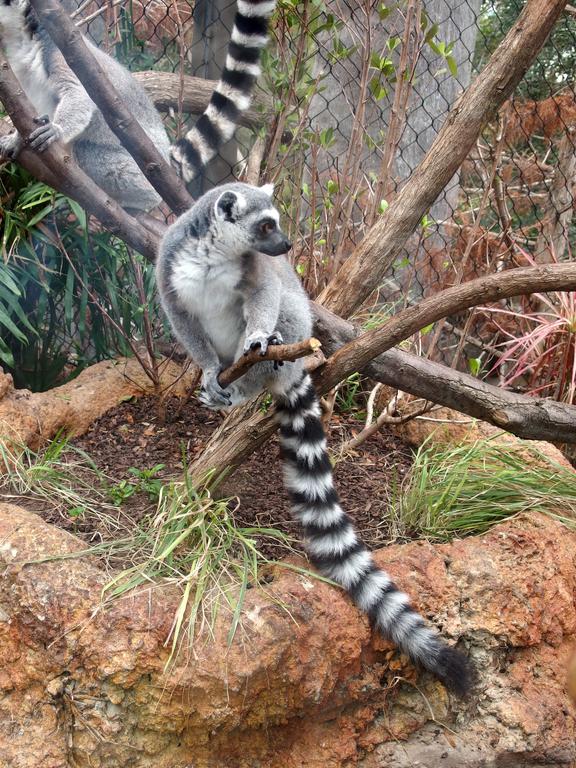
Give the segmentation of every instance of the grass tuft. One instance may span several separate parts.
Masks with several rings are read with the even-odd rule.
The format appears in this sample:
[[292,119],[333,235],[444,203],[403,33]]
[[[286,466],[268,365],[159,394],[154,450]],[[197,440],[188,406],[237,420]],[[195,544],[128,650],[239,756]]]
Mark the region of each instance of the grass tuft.
[[[421,537],[437,540],[447,540],[454,537],[482,533],[495,524],[524,512],[540,512],[551,516],[572,527],[576,527],[576,484],[574,471],[564,467],[533,447],[523,444],[521,449],[488,439],[460,446],[436,448],[427,441],[417,451],[412,469],[399,491],[394,504],[394,532],[401,537]],[[531,454],[532,460],[527,460],[527,453]]]

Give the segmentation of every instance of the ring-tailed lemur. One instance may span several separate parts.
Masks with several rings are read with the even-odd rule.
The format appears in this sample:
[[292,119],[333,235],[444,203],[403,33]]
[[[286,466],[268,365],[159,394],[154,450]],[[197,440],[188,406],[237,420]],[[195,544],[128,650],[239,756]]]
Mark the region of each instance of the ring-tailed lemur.
[[308,299],[292,267],[283,256],[292,247],[279,227],[279,214],[272,202],[270,186],[258,188],[239,183],[222,186],[205,194],[168,229],[161,243],[157,264],[157,280],[162,304],[177,337],[203,371],[201,402],[212,408],[235,405],[267,389],[274,395],[285,481],[294,515],[302,526],[310,560],[319,571],[342,586],[381,632],[458,694],[465,694],[471,682],[471,668],[466,658],[445,643],[410,606],[408,596],[398,589],[387,574],[376,566],[370,553],[358,537],[349,516],[341,509],[334,485],[317,395],[301,360],[277,368],[270,361],[257,364],[225,391],[218,383],[218,373],[245,352],[259,347],[263,354],[271,343],[293,343],[311,336],[312,322]]
[[[0,0],[0,29],[2,46],[15,74],[38,114],[38,128],[27,138],[28,145],[40,152],[56,140],[71,144],[78,164],[103,190],[128,210],[147,211],[159,204],[160,198],[133,159],[109,127],[102,114],[91,99],[38,19],[28,0]],[[238,0],[238,8],[225,67],[208,106],[194,128],[172,148],[172,160],[187,182],[214,156],[221,145],[232,137],[239,115],[250,105],[253,86],[259,72],[258,64],[260,53],[267,40],[267,22],[275,6],[275,0]],[[160,116],[143,88],[121,64],[100,50],[84,36],[84,41],[136,119],[152,140],[163,157],[169,160],[170,144]],[[0,157],[14,159],[23,145],[20,135],[15,132],[0,139]]]

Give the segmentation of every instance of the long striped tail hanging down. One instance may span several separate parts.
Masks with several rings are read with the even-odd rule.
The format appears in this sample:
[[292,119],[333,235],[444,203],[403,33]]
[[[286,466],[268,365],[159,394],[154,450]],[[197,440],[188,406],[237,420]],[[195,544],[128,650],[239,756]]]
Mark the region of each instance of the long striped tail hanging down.
[[173,163],[184,180],[189,183],[207,163],[215,156],[222,145],[233,137],[240,115],[248,109],[252,101],[254,86],[260,74],[260,55],[268,40],[268,30],[269,20],[276,6],[276,0],[237,0],[237,10],[224,68],[206,109],[191,130],[172,147],[171,156]]
[[430,671],[449,689],[463,697],[473,685],[474,673],[471,664],[463,654],[444,643],[437,633],[426,625],[424,619],[411,607],[408,596],[397,587],[385,571],[376,565],[370,552],[357,536],[351,518],[342,510],[334,484],[318,400],[310,375],[306,374],[283,395],[276,397],[276,412],[280,430],[280,442],[285,484],[290,498],[293,515],[302,526],[306,549],[312,564],[319,572],[344,588],[358,608],[367,613],[372,623],[385,637],[390,639],[418,665]]

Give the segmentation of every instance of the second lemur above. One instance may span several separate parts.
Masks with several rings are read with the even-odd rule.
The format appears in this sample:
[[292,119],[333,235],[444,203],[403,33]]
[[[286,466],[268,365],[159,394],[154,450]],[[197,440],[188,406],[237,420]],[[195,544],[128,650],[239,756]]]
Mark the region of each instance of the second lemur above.
[[[101,188],[128,211],[149,211],[160,203],[160,197],[112,130],[40,22],[28,0],[0,0],[0,30],[1,44],[10,65],[24,92],[35,108],[38,126],[27,139],[28,146],[41,152],[57,139],[71,146],[78,165]],[[260,53],[267,41],[268,20],[276,5],[276,0],[238,0],[238,7],[224,68],[206,109],[191,130],[172,147],[160,116],[144,89],[127,69],[84,37],[85,43],[129,110],[166,160],[172,162],[186,181],[190,181],[216,154],[221,145],[232,137],[241,114],[250,106],[253,88],[260,72],[259,63]],[[0,138],[0,159],[15,159],[24,145],[18,131]]]

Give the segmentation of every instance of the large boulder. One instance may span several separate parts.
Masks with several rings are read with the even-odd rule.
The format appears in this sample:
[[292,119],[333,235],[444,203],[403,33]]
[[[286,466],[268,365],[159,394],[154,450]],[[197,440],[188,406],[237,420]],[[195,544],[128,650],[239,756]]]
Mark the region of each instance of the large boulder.
[[229,616],[220,615],[213,636],[198,637],[166,671],[167,638],[179,596],[172,590],[154,586],[102,607],[99,598],[107,577],[90,558],[42,559],[77,552],[84,546],[74,537],[43,522],[40,517],[8,504],[0,504],[0,691],[0,763],[3,768],[229,768],[369,768],[421,766],[571,766],[576,759],[576,712],[566,693],[567,662],[576,639],[576,534],[538,513],[499,525],[483,536],[435,546],[422,541],[377,552],[377,559],[413,597],[418,608],[473,657],[479,672],[478,690],[467,703],[451,699],[439,683],[415,671],[388,643],[370,633],[368,623],[339,590],[315,579],[278,567],[271,583],[247,591],[241,626],[228,647]]

